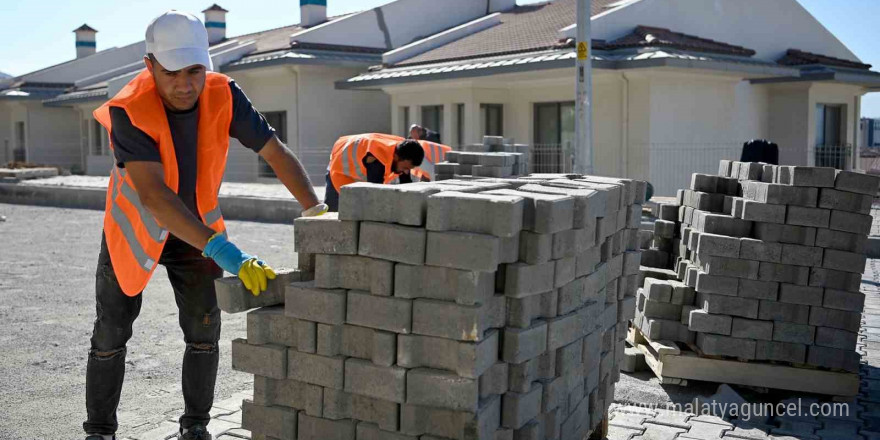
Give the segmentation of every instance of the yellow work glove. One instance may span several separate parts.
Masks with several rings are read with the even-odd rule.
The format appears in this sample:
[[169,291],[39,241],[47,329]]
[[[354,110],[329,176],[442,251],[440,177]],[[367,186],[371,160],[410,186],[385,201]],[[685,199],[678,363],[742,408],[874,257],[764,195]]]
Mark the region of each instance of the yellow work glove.
[[304,217],[311,217],[323,215],[324,213],[328,212],[328,204],[320,203],[306,210],[302,211],[301,216]]
[[276,279],[276,274],[272,268],[267,264],[255,258],[252,258],[245,261],[241,266],[239,270],[238,276],[246,288],[255,296],[259,296],[259,294],[267,289],[267,281]]

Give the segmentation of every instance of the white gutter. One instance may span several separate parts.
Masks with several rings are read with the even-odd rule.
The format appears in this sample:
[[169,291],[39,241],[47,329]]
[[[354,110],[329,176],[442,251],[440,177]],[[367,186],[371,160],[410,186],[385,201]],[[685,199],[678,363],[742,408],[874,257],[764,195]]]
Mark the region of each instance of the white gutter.
[[383,56],[383,64],[392,65],[397,63],[464,37],[494,26],[501,23],[500,17],[501,13],[497,12],[463,24],[384,53]]

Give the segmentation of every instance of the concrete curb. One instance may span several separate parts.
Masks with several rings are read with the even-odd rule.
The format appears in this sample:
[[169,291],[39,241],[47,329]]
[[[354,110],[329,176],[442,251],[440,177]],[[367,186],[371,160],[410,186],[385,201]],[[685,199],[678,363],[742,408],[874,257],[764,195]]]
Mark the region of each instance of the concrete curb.
[[[101,188],[77,188],[54,186],[41,186],[0,183],[0,203],[18,204],[80,209],[104,210],[106,189]],[[219,199],[224,218],[231,220],[240,220],[291,224],[293,220],[299,216],[302,210],[301,206],[294,200],[288,200],[221,195]]]

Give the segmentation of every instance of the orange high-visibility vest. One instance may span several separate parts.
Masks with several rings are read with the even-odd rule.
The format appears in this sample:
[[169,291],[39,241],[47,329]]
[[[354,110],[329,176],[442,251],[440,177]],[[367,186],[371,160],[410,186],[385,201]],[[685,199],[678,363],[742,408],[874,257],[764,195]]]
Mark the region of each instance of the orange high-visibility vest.
[[[135,296],[142,292],[156,267],[169,233],[142,204],[130,177],[125,169],[113,166],[105,203],[104,232],[113,268],[121,288],[126,295]],[[208,71],[204,88],[199,98],[199,110],[197,157],[196,205],[201,220],[214,231],[225,233],[225,226],[218,202],[218,194],[225,168],[229,143],[229,131],[232,118],[232,100],[228,76]],[[152,75],[145,69],[111,99],[93,112],[94,116],[109,133],[113,133],[109,107],[118,107],[125,110],[133,125],[156,141],[163,167],[165,184],[176,193],[179,179],[175,150],[163,103],[156,89]]]
[[445,161],[445,156],[447,152],[452,151],[451,147],[445,145],[423,140],[418,140],[423,148],[425,155],[422,164],[411,171],[413,181],[418,181],[427,179],[434,180],[435,173],[434,164]]
[[332,183],[338,191],[342,186],[357,182],[367,182],[367,170],[363,163],[364,157],[369,153],[385,166],[385,180],[397,175],[391,170],[396,146],[405,139],[398,136],[376,133],[368,133],[340,137],[333,146],[328,167]]

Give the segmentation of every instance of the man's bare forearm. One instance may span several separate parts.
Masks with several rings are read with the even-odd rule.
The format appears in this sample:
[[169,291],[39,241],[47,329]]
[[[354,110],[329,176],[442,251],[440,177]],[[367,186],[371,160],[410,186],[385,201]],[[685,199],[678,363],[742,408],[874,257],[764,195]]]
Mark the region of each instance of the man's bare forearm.
[[203,223],[192,213],[175,193],[166,187],[164,190],[160,189],[145,203],[145,207],[152,213],[159,223],[168,229],[170,233],[200,250],[204,250],[208,240],[215,232]]
[[304,209],[308,209],[320,203],[310,180],[301,163],[291,151],[274,136],[260,153],[267,162],[272,168],[278,178],[296,199]]

